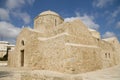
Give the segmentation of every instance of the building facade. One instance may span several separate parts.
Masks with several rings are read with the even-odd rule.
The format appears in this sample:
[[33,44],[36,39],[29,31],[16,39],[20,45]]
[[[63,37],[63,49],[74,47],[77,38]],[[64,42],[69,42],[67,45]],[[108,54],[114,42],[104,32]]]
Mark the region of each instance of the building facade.
[[119,64],[120,62],[119,57],[120,59],[120,54],[119,49],[120,51],[120,46],[119,41],[115,38],[113,38],[110,42],[110,39],[105,40],[101,40],[99,32],[89,29],[84,25],[82,21],[78,19],[70,22],[64,22],[64,18],[63,20],[57,13],[50,11],[45,11],[40,14],[35,18],[34,23],[34,29],[27,28],[23,28],[23,29],[18,36],[17,39],[16,45],[14,51],[10,52],[9,56],[8,65],[14,67],[23,67],[35,69],[57,71],[67,73],[80,73],[92,71],[96,70],[113,66]]
[[0,58],[2,58],[6,55],[7,51],[7,45],[9,45],[9,43],[5,41],[0,41]]
[[14,50],[14,45],[10,45],[10,43],[6,41],[0,41],[0,60],[7,60],[8,54],[8,52]]

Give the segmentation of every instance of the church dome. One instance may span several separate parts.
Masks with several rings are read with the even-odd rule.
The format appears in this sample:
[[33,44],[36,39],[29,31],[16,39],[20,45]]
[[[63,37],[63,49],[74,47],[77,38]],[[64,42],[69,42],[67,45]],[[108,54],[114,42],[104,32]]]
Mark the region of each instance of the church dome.
[[55,12],[48,10],[49,11],[45,11],[39,14],[39,16],[47,15],[51,14],[49,15],[54,15],[58,16],[60,15]]

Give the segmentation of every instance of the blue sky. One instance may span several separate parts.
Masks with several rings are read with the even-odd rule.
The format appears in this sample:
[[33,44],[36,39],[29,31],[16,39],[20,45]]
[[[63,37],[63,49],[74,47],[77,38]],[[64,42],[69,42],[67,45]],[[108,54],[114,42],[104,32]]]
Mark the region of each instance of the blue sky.
[[120,4],[120,0],[0,0],[0,40],[6,40],[12,43],[15,43],[16,39],[16,37],[24,26],[30,27],[33,28],[33,26],[34,18],[40,13],[47,10],[51,10],[57,12],[61,16],[67,21],[73,20],[77,18],[80,18],[87,26],[87,27],[95,29],[100,32],[102,38],[107,38],[116,36],[120,41]]

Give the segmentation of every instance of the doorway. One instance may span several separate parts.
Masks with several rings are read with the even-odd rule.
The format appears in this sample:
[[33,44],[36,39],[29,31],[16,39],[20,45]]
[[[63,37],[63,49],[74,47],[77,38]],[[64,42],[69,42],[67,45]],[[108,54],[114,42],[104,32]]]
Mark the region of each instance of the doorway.
[[24,65],[24,50],[21,50],[21,67],[25,66]]

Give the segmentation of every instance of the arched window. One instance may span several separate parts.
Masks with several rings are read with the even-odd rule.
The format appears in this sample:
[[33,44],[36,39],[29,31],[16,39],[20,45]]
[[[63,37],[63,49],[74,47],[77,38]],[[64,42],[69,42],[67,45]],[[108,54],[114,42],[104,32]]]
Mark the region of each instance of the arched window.
[[22,39],[21,43],[24,47],[24,41]]
[[105,58],[107,58],[107,53],[105,53]]
[[101,39],[97,38],[97,42],[98,41]]
[[55,18],[55,27],[57,24],[57,20]]
[[110,57],[110,53],[108,53],[109,59]]

